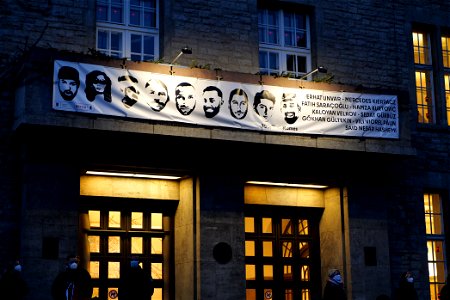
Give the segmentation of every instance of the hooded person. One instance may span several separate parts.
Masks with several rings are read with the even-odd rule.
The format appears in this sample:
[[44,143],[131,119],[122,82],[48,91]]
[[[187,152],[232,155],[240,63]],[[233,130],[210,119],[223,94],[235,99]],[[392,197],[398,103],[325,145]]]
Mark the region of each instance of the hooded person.
[[337,269],[330,269],[328,272],[328,276],[323,295],[323,300],[346,300],[347,298],[341,274],[339,270]]
[[408,271],[401,274],[398,288],[395,291],[394,296],[394,300],[418,300],[418,295],[416,290],[414,286],[414,278],[412,274]]

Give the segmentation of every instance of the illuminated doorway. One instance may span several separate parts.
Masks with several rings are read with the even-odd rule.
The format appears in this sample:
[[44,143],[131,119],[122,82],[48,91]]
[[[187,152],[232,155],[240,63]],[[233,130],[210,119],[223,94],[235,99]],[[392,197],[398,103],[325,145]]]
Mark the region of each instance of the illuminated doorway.
[[152,300],[170,299],[169,292],[165,287],[169,286],[170,260],[169,252],[172,228],[172,218],[167,207],[158,203],[142,200],[134,202],[115,199],[111,199],[100,201],[93,201],[94,197],[88,199],[81,215],[85,215],[87,220],[83,226],[85,247],[89,260],[87,267],[92,277],[94,288],[93,299],[120,300],[120,291],[119,287],[120,277],[129,265],[131,256],[138,256],[141,262],[141,266],[145,271],[150,273],[153,279],[154,289]]
[[246,300],[272,299],[297,300],[309,300],[320,299],[321,295],[319,224],[321,210],[317,209],[288,207],[279,207],[259,205],[250,205],[246,207],[245,220],[245,253],[246,275]]

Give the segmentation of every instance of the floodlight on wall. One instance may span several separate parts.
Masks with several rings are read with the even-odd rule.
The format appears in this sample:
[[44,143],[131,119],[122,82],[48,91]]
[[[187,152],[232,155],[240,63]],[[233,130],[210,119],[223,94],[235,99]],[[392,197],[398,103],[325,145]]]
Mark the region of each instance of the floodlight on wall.
[[173,71],[173,64],[184,54],[192,54],[192,48],[187,47],[189,46],[184,46],[186,47],[183,47],[178,55],[174,58],[170,64],[170,72],[169,70],[170,75],[172,75],[176,72]]
[[304,80],[302,79],[306,78],[311,75],[317,72],[322,73],[327,73],[327,69],[325,67],[321,66],[319,66],[319,67],[307,73],[301,77],[300,76],[299,80]]
[[180,52],[173,60],[171,63],[172,66],[183,54],[192,54],[192,48],[190,48],[187,46],[185,47],[183,47]]

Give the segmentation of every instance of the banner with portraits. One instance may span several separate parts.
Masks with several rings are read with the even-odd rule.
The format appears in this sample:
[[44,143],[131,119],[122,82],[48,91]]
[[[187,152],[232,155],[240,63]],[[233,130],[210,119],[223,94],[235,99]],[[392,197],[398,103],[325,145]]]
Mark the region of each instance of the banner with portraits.
[[282,133],[399,139],[398,108],[397,96],[354,93],[305,89],[243,83],[221,80],[214,80],[115,68],[97,65],[56,60],[54,66],[53,109],[74,112],[97,114],[151,120],[188,123],[201,126],[224,127],[249,130],[277,132]]

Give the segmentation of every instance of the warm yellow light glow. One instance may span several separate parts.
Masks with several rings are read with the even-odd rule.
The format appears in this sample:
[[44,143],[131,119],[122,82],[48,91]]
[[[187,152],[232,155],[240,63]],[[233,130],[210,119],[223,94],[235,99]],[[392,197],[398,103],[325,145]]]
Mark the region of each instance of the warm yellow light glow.
[[323,185],[305,184],[301,184],[281,183],[271,182],[255,181],[249,181],[245,182],[248,184],[263,185],[275,186],[290,187],[309,188],[323,189],[328,187]]
[[141,178],[160,179],[173,180],[177,180],[181,178],[180,176],[159,175],[151,174],[128,173],[113,172],[93,171],[86,171],[86,175],[108,176],[117,177],[126,177]]

